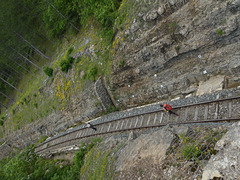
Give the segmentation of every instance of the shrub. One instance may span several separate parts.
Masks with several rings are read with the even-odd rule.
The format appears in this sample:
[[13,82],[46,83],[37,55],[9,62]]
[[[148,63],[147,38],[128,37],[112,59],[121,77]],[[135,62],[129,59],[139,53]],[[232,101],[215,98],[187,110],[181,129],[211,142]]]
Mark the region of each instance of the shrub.
[[72,52],[74,48],[72,47],[70,47],[67,52],[67,56],[69,56]]
[[76,62],[75,60],[75,64],[77,64],[81,61],[81,57],[77,57]]
[[180,49],[180,46],[176,46],[175,49],[177,51],[181,50]]
[[113,106],[109,106],[107,109],[107,113],[111,113],[119,110],[117,107]]
[[119,61],[118,66],[119,67],[124,67],[125,61],[123,59]]
[[90,69],[88,74],[87,75],[88,79],[92,81],[95,81],[97,76],[98,70],[99,69],[95,66]]
[[69,69],[73,68],[72,67],[72,63],[74,62],[74,58],[73,58],[70,56],[68,55],[72,52],[68,50],[66,60],[62,60],[60,63],[60,65],[61,71],[67,73]]
[[67,61],[66,59],[67,63],[72,64],[74,60],[75,59],[70,56],[67,56]]
[[39,144],[45,141],[48,137],[49,136],[42,136],[38,142],[35,144]]
[[60,67],[61,71],[67,73],[68,71],[71,67],[71,63],[66,61],[67,60],[62,60],[60,63]]
[[50,77],[53,75],[53,69],[48,67],[44,67],[43,70],[46,75]]
[[217,31],[216,31],[219,36],[221,36],[226,32],[222,31],[222,29],[217,29]]
[[0,119],[0,126],[3,126],[4,122]]
[[201,150],[199,150],[198,146],[190,145],[191,144],[186,144],[182,149],[181,151],[183,156],[188,160],[198,160],[198,159],[201,155],[202,154]]
[[38,108],[38,103],[34,103],[34,107],[37,108]]

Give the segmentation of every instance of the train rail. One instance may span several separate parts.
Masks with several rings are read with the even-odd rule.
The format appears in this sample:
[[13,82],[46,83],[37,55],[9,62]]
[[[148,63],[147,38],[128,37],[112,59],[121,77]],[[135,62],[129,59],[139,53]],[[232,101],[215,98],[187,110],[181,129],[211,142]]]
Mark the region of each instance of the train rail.
[[71,146],[75,145],[79,145],[82,139],[97,136],[99,136],[111,133],[117,133],[125,131],[129,131],[150,128],[154,128],[168,125],[169,124],[173,125],[177,125],[193,123],[200,123],[236,121],[240,121],[240,96],[236,97],[217,100],[185,105],[172,108],[174,112],[175,110],[180,116],[169,115],[161,109],[149,112],[141,113],[135,115],[131,115],[127,117],[119,118],[114,118],[111,120],[106,122],[102,122],[95,124],[97,131],[84,127],[76,128],[51,138],[38,145],[36,149],[36,153],[43,154],[51,152],[55,152],[59,149],[63,147]]

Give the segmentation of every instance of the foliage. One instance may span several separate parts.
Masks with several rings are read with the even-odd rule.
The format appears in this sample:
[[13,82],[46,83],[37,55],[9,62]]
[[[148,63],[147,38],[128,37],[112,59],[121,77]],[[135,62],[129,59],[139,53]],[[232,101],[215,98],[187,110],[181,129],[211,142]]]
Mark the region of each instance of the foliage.
[[79,58],[78,56],[75,62],[75,64],[78,64],[81,60],[80,56]]
[[72,52],[74,49],[72,46],[68,49],[67,54],[68,57]]
[[83,78],[86,79],[86,78],[92,81],[95,81],[98,73],[98,69],[96,66],[92,67],[88,70],[86,74],[85,73]]
[[[16,101],[8,110],[10,117],[4,124],[6,130],[12,131],[23,127],[25,124],[45,117],[54,111],[59,111],[67,107],[72,96],[84,88],[85,83],[90,83],[79,78],[83,75],[79,72],[85,72],[85,78],[94,82],[100,76],[110,76],[112,59],[111,46],[108,42],[104,41],[104,37],[111,38],[107,33],[113,34],[113,25],[115,22],[114,18],[117,17],[120,0],[98,1],[86,1],[87,6],[83,8],[80,7],[85,3],[78,0],[73,1],[53,0],[49,1],[45,0],[25,0],[21,1],[13,0],[12,1],[2,0],[1,5],[2,12],[0,15],[0,20],[5,23],[0,34],[1,41],[15,49],[41,67],[42,67],[50,62],[40,55],[37,50],[49,55],[55,54],[51,60],[56,62],[52,67],[53,71],[60,63],[57,59],[64,61],[61,69],[66,72],[71,68],[74,59],[69,56],[78,51],[84,51],[85,48],[93,43],[95,48],[99,50],[100,55],[96,53],[97,59],[91,57],[87,55],[78,59],[74,68],[74,79],[69,79],[61,73],[57,74],[55,78],[50,78],[46,81],[45,76],[39,73],[30,63],[23,59],[16,53],[11,53],[14,51],[8,47],[0,47],[1,52],[0,59],[0,70],[8,73],[10,68],[13,68],[10,74],[15,78],[8,78],[8,82],[15,86],[22,91],[22,94],[16,92],[12,93],[13,88],[0,80],[0,91],[7,95],[15,95],[11,98]],[[70,36],[67,31],[73,27],[71,23],[82,30],[77,36]],[[54,28],[59,27],[63,19],[68,20],[62,27],[58,34]],[[60,41],[63,36],[68,36],[69,44]],[[45,91],[45,87],[49,85],[52,80],[51,91]],[[3,102],[4,96],[0,96],[0,100],[5,105],[10,103],[6,100]],[[80,16],[85,11],[92,12],[86,17]],[[91,41],[87,44],[81,44],[86,37]],[[53,29],[53,39],[50,39],[48,35]],[[63,53],[65,55],[60,59],[58,55]],[[105,36],[99,36],[99,31],[101,31]],[[92,27],[90,33],[88,31],[90,26]],[[33,46],[38,48],[34,50]],[[48,75],[52,74],[50,70]],[[63,51],[68,48],[67,52]],[[43,18],[47,18],[46,22]],[[83,26],[87,23],[87,27]],[[15,80],[19,77],[19,81]],[[17,35],[18,33],[22,38]],[[103,26],[108,25],[108,27]]]
[[111,113],[119,110],[117,107],[113,106],[109,106],[107,109],[107,113]]
[[62,60],[60,63],[60,67],[61,71],[67,73],[69,69],[73,68],[72,67],[72,64],[74,60],[72,57],[68,56],[66,60]]
[[92,16],[98,21],[102,28],[104,37],[109,40],[112,40],[113,34],[113,26],[116,18],[118,14],[118,9],[120,5],[121,1],[122,0],[84,0],[78,1],[80,0],[74,0],[73,2],[73,6],[76,10],[81,18],[81,21],[82,25],[85,25],[88,18],[92,17]]
[[177,51],[181,50],[180,49],[180,46],[176,46],[175,49]]
[[4,115],[1,115],[0,118],[0,126],[3,126],[4,124],[4,122],[6,118]]
[[221,29],[217,29],[217,31],[216,31],[219,36],[222,36],[225,32]]
[[[206,133],[204,137],[202,137],[200,141],[197,141],[195,138],[190,136],[186,136],[185,134],[179,136],[180,139],[183,144],[180,150],[182,156],[187,160],[195,160],[193,161],[206,160],[208,159],[212,156],[210,155],[216,154],[216,150],[215,152],[214,147],[217,141],[221,139],[223,135],[228,131],[226,130],[220,132],[211,130],[210,131]],[[195,132],[200,133],[200,132],[199,128],[198,128],[194,130]]]
[[77,14],[77,12],[72,10],[72,5],[71,1],[58,0],[54,0],[53,2],[43,0],[43,4],[44,3],[47,5],[46,9],[43,13],[43,21],[45,22],[47,29],[51,30],[49,32],[49,33],[51,37],[59,37],[64,33],[65,33],[67,29],[71,26],[71,21],[77,22],[79,21],[79,17]]
[[190,159],[195,160],[196,160],[200,157],[202,153],[201,152],[197,146],[192,144],[193,145],[187,144],[181,149],[182,155],[188,160],[192,160]]
[[48,76],[51,77],[53,74],[53,69],[46,66],[43,68],[44,73]]
[[125,61],[122,59],[121,59],[118,64],[118,67],[124,67]]
[[38,142],[37,141],[36,145],[41,143],[45,141],[48,137],[49,136],[42,136]]
[[[67,0],[21,0],[23,1],[13,0],[9,1],[3,0],[0,7],[1,11],[0,19],[2,27],[0,34],[2,45],[0,48],[1,53],[0,58],[0,70],[3,71],[10,72],[11,77],[6,80],[14,86],[17,85],[23,74],[32,73],[36,68],[31,64],[34,63],[41,67],[39,64],[43,58],[38,52],[44,52],[44,54],[50,54],[60,38],[70,39],[65,35],[69,32],[73,33],[77,31],[79,32],[80,27],[84,27],[90,18],[98,22],[97,25],[100,29],[101,34],[109,43],[113,38],[113,28],[121,2],[121,0],[75,0],[71,1]],[[10,86],[0,81],[0,89],[4,94],[8,95],[14,90]],[[66,73],[71,67],[69,63],[73,60],[70,59],[62,63],[62,69]],[[52,70],[44,68],[48,76],[52,76]],[[24,55],[32,61],[32,63],[28,62],[20,54]],[[74,50],[72,46],[68,51],[67,56]],[[1,101],[6,100],[6,97],[0,96]],[[55,38],[53,42],[49,37],[49,36]],[[90,78],[93,79],[94,75]]]
[[0,161],[1,168],[0,169],[0,174],[1,180],[22,179],[30,179],[35,180],[39,179],[54,180],[79,179],[81,166],[82,166],[84,162],[84,158],[87,152],[89,152],[97,143],[101,141],[100,139],[95,139],[87,145],[83,144],[80,148],[80,150],[75,154],[73,166],[70,166],[60,161],[54,160],[48,160],[41,157],[34,153],[35,147],[31,146],[27,148],[22,152],[14,157],[9,161],[5,160]]
[[124,146],[126,142],[122,143],[117,146],[111,146],[110,150],[108,145],[102,145],[94,148],[89,151],[85,156],[85,160],[84,164],[81,169],[81,178],[86,179],[114,179],[115,169],[114,162],[115,164],[116,153]]
[[68,70],[72,68],[72,63],[74,62],[74,58],[70,56],[71,52],[73,51],[73,47],[70,47],[67,52],[66,57],[66,59],[61,60],[60,63],[60,67],[61,71],[67,73],[68,71]]
[[80,175],[80,170],[84,163],[84,159],[86,154],[99,142],[101,142],[101,139],[93,139],[92,142],[87,145],[85,143],[81,143],[83,144],[81,145],[79,151],[77,152],[76,153],[73,160],[73,166],[71,170],[71,173],[68,174],[70,174],[69,179],[79,179]]

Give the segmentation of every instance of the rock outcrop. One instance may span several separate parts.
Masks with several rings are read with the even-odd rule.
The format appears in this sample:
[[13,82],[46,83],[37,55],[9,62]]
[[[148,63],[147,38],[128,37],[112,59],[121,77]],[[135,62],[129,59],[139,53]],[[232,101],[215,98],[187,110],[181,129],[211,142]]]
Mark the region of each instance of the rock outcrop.
[[207,165],[204,169],[202,177],[202,180],[205,180],[217,178],[222,178],[226,177],[228,179],[238,179],[240,176],[240,126],[240,122],[233,124],[232,128],[230,129],[220,141],[218,141],[215,147],[215,150],[220,151],[214,156],[212,156]]
[[[132,20],[128,29],[124,30],[117,35],[119,40],[123,35],[126,40],[116,47],[113,65],[113,85],[116,90],[115,93],[119,98],[119,102],[127,107],[156,101],[159,99],[169,99],[179,95],[184,96],[191,94],[196,94],[199,85],[201,85],[210,78],[211,79],[217,76],[222,76],[224,80],[219,88],[225,88],[236,87],[240,85],[239,77],[240,73],[240,30],[239,26],[240,22],[240,5],[239,0],[233,0],[219,1],[211,0],[207,1],[203,0],[180,0],[178,1],[167,0],[163,1],[136,1],[132,10]],[[218,82],[217,83],[212,86],[217,86]]]

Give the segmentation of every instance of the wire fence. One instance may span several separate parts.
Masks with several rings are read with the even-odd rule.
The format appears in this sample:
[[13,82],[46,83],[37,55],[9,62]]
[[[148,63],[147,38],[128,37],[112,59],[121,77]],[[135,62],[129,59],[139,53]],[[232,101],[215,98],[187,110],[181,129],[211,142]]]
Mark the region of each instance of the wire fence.
[[[197,124],[193,125],[184,126],[188,128],[183,131],[181,130],[183,126],[179,128],[175,126],[173,129],[177,130],[179,132],[174,132],[175,136],[172,141],[165,153],[164,157],[156,161],[155,157],[149,157],[138,161],[137,165],[124,171],[121,171],[116,179],[159,179],[163,180],[178,179],[197,179],[238,179],[236,174],[240,175],[239,174],[236,163],[237,159],[233,159],[226,163],[226,159],[228,155],[233,155],[225,152],[220,153],[219,149],[215,147],[220,140],[230,129],[232,124],[212,124],[202,125]],[[214,159],[218,159],[218,163],[225,167],[225,170],[223,167],[221,172],[215,168]],[[235,168],[231,168],[233,163]],[[235,154],[236,158],[239,155]]]

